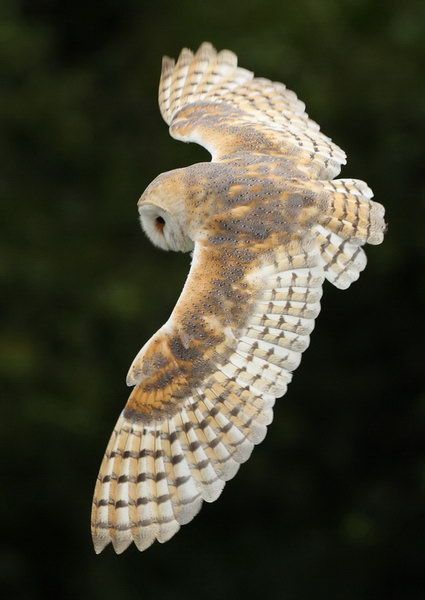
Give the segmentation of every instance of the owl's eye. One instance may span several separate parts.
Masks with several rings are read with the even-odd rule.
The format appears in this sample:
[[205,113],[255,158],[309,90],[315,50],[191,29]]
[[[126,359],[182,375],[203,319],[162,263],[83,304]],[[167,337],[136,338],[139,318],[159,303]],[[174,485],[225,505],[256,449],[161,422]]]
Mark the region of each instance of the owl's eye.
[[163,217],[159,216],[157,216],[155,220],[155,226],[157,230],[161,233],[163,233],[163,230],[165,225],[165,221]]

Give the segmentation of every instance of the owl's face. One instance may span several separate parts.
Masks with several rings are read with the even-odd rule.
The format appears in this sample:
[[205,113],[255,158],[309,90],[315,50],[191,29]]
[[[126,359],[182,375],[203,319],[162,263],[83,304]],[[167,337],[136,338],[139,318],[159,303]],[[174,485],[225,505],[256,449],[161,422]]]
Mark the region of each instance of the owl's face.
[[142,228],[153,244],[161,249],[185,252],[193,251],[194,241],[190,238],[186,202],[185,203],[186,191],[178,170],[159,175],[148,187],[138,201],[138,206]]

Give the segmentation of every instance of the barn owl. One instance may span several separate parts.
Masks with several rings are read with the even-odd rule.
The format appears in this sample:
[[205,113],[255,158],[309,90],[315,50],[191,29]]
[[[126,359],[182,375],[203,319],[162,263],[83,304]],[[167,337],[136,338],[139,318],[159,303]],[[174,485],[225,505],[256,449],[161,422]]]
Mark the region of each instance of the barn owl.
[[201,144],[210,152],[212,160],[163,173],[150,184],[138,202],[141,224],[149,239],[159,248],[192,253],[190,272],[170,318],[140,350],[130,368],[126,382],[134,388],[110,438],[97,480],[92,509],[92,532],[96,553],[111,542],[119,554],[133,542],[142,551],[155,541],[166,542],[198,513],[203,501],[213,502],[262,438],[272,420],[275,400],[284,394],[309,340],[320,306],[324,279],[345,290],[367,265],[362,245],[382,243],[385,227],[383,206],[371,200],[372,192],[365,182],[354,179],[336,179],[347,155],[319,130],[319,126],[306,115],[304,103],[282,84],[255,77],[251,71],[238,67],[236,55],[227,50],[218,52],[207,42],[194,53],[184,48],[176,61],[164,56],[159,89],[160,111],[174,139]]

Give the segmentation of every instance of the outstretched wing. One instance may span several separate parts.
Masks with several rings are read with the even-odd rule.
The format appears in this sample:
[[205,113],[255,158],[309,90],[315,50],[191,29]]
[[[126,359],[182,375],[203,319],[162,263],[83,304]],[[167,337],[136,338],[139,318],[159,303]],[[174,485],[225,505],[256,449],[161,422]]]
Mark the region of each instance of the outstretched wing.
[[[272,419],[272,408],[276,398],[284,394],[309,340],[319,310],[324,276],[317,243],[313,238],[281,232],[258,236],[236,214],[231,216],[237,243],[225,235],[227,218],[217,218],[209,237],[196,245],[190,273],[179,300],[170,318],[139,353],[129,371],[128,383],[135,386],[110,440],[98,477],[92,510],[92,532],[96,551],[100,552],[110,541],[117,552],[123,552],[132,541],[143,551],[156,539],[164,543],[197,514],[203,501],[212,502],[220,495],[226,481],[233,477],[242,463],[247,460],[255,444],[261,442]],[[259,227],[268,228],[264,221]]]
[[217,53],[211,44],[203,43],[194,55],[189,49],[182,49],[177,62],[164,56],[159,91],[159,103],[162,116],[170,127],[170,133],[174,138],[188,142],[195,142],[205,147],[211,154],[214,161],[235,159],[238,154],[249,153],[280,155],[288,160],[288,169],[295,176],[322,179],[333,179],[346,161],[346,154],[320,131],[318,124],[311,120],[305,111],[305,104],[282,84],[254,77],[253,73],[237,66],[237,56],[226,49]]

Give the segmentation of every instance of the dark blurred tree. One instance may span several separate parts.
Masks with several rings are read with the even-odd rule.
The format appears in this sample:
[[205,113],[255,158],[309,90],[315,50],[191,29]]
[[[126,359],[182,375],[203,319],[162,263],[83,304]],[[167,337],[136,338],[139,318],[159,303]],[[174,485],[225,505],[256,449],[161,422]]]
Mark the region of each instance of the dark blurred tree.
[[[141,2],[136,0],[67,3],[50,0],[4,0],[0,5],[1,206],[3,210],[0,261],[4,321],[0,337],[3,412],[1,438],[3,443],[2,544],[0,563],[6,592],[15,599],[58,598],[123,599],[151,595],[157,598],[319,598],[419,600],[424,596],[424,456],[421,446],[424,410],[421,321],[423,306],[423,141],[425,137],[425,6],[424,2],[318,1]],[[161,54],[175,55],[184,44],[194,48],[205,39],[238,52],[241,64],[271,79],[283,81],[307,103],[310,114],[348,152],[349,162],[342,175],[366,179],[388,211],[389,231],[384,246],[368,249],[369,268],[346,294],[327,286],[316,334],[286,397],[278,402],[275,421],[267,438],[218,503],[204,507],[200,516],[165,546],[156,545],[142,556],[133,550],[118,558],[109,551],[96,558],[88,535],[92,489],[105,443],[128,392],[123,382],[128,365],[140,346],[168,317],[188,270],[189,257],[159,253],[140,235],[135,204],[140,193],[159,172],[205,159],[206,151],[171,140],[158,112],[156,94]]]

